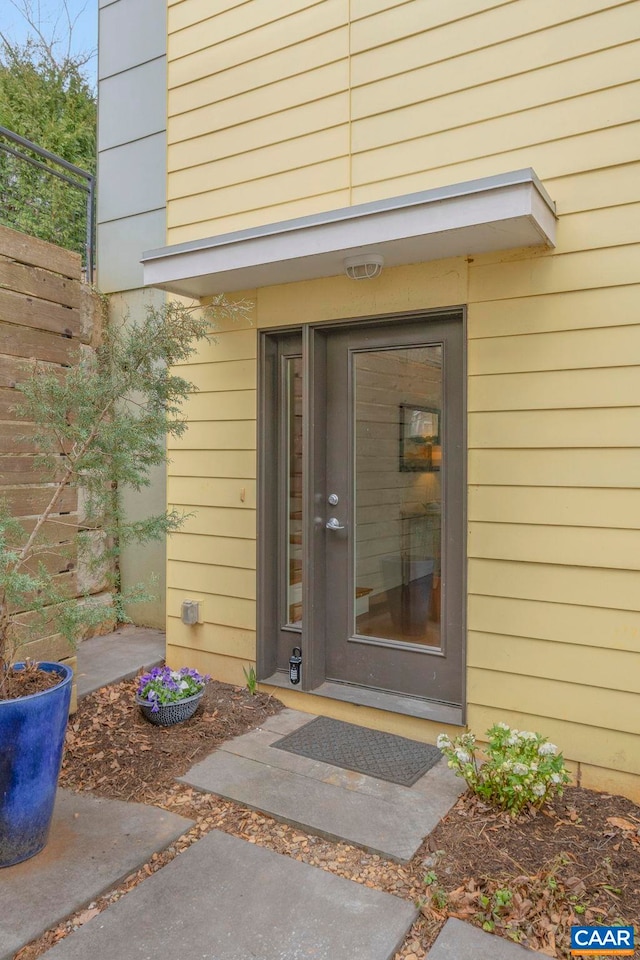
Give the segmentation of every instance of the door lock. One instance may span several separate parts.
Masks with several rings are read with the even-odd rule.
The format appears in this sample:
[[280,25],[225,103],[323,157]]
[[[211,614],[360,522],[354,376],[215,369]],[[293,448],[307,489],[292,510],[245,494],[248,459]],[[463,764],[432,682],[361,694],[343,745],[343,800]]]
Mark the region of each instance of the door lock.
[[339,521],[336,517],[332,517],[327,521],[325,525],[326,529],[334,531],[341,530],[345,529],[344,525],[341,525]]
[[328,496],[328,503],[333,506],[337,505],[339,502],[339,498],[337,494],[333,493]]

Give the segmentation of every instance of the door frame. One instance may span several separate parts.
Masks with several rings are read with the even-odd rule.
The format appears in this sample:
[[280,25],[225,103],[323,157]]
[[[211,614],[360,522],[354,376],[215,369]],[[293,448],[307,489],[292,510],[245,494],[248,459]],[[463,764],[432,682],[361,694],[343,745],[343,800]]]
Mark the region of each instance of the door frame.
[[[257,454],[258,472],[257,519],[257,633],[256,665],[258,680],[280,687],[376,707],[395,712],[458,724],[464,723],[466,711],[467,528],[467,417],[466,306],[456,305],[447,307],[271,328],[259,331],[258,368]],[[314,502],[317,487],[324,488],[324,457],[326,378],[326,341],[330,334],[354,325],[365,326],[456,318],[462,325],[462,444],[462,523],[461,592],[464,607],[461,613],[461,707],[373,690],[367,697],[368,688],[326,680],[325,667],[324,579],[325,531],[318,518],[326,513],[326,502]],[[279,417],[273,416],[278,407],[278,341],[296,332],[301,332],[303,364],[303,496],[303,539],[310,575],[303,576],[302,593],[304,625],[301,644],[303,657],[301,686],[292,687],[284,663],[278,664],[279,614],[278,546],[280,539],[277,510],[273,509],[278,493],[279,469],[273,451],[279,448]]]

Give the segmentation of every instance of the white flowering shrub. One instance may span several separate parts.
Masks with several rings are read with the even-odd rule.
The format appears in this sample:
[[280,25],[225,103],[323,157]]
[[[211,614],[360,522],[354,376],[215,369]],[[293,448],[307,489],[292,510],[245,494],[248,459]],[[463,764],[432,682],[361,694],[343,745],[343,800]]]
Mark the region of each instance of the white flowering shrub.
[[470,789],[485,802],[508,811],[516,817],[528,804],[538,808],[554,795],[562,795],[563,789],[570,779],[562,755],[554,744],[540,734],[513,729],[504,723],[496,723],[487,732],[487,744],[484,750],[484,760],[478,755],[475,734],[468,732],[452,740],[445,734],[438,736],[437,745],[448,760],[448,766],[459,776],[465,779]]

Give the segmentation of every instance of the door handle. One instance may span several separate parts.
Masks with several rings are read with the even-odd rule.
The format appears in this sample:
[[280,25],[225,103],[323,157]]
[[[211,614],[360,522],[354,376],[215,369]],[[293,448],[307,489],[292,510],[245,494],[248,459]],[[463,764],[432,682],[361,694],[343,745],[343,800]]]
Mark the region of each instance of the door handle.
[[332,517],[327,521],[325,525],[326,529],[334,531],[341,530],[345,529],[344,525],[341,525],[339,521],[336,517]]

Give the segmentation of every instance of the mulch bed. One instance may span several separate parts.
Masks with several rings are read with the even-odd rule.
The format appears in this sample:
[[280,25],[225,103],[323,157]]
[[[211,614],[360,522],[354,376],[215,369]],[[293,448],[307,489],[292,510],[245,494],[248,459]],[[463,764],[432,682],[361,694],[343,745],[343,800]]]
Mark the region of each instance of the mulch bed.
[[348,844],[331,842],[232,803],[176,783],[175,778],[221,743],[256,726],[283,707],[275,698],[216,682],[211,683],[194,718],[171,728],[154,727],[143,718],[133,703],[135,681],[104,688],[83,700],[69,727],[61,786],[107,797],[153,804],[194,819],[194,827],[104,896],[20,951],[15,960],[35,960],[48,948],[99,913],[210,830],[216,828],[346,878],[417,903],[422,911],[394,960],[421,960],[448,916],[457,916],[563,960],[569,957],[569,929],[572,924],[634,923],[640,916],[640,807],[623,798],[572,788],[543,811],[515,822],[465,795],[429,837],[409,864],[401,865]]
[[265,719],[281,710],[283,705],[277,700],[262,693],[251,696],[247,690],[214,681],[208,684],[198,710],[191,719],[170,727],[156,726],[146,720],[133,702],[137,683],[133,680],[103,688],[82,700],[68,727],[60,786],[76,790],[88,790],[109,798],[155,804],[162,792],[195,763],[206,756],[222,743],[257,726]]
[[4,680],[2,691],[2,699],[11,700],[39,693],[58,685],[61,680],[60,673],[41,670],[36,662],[28,660],[23,669],[8,670]]

